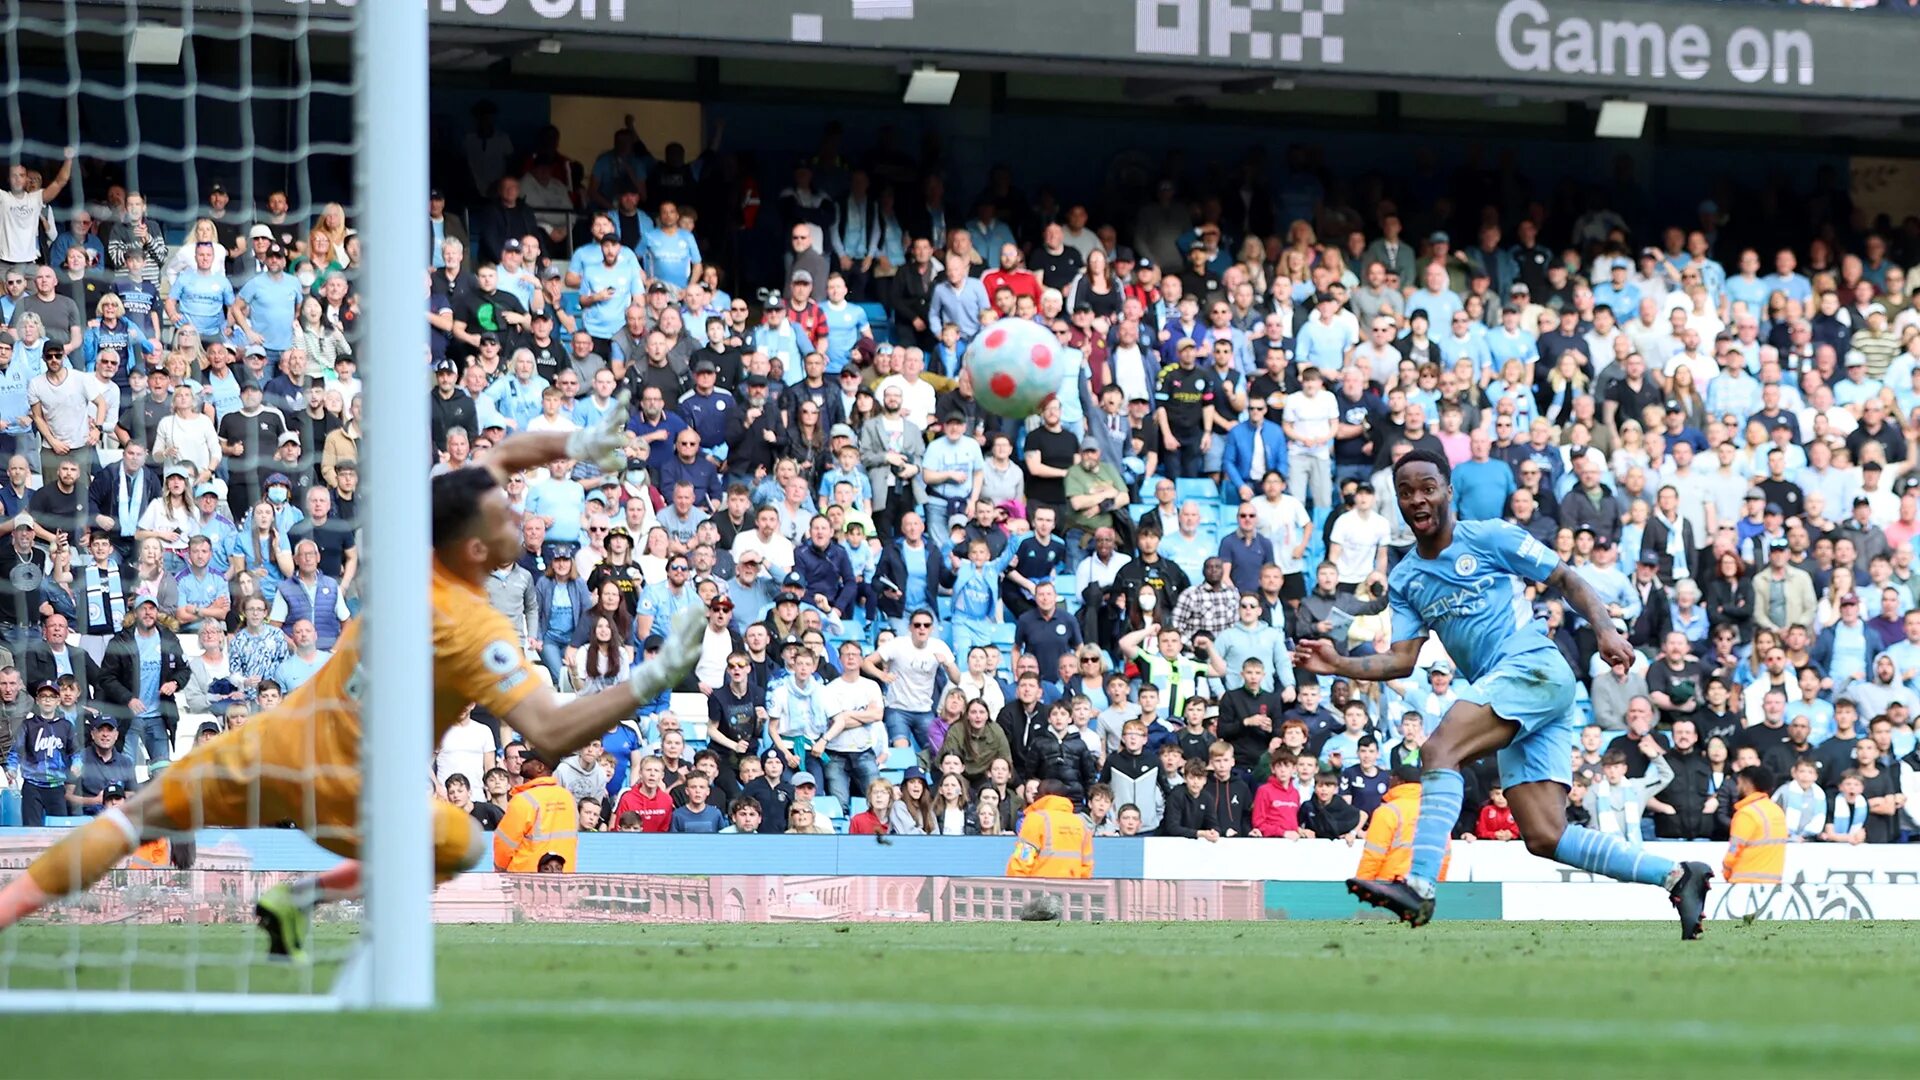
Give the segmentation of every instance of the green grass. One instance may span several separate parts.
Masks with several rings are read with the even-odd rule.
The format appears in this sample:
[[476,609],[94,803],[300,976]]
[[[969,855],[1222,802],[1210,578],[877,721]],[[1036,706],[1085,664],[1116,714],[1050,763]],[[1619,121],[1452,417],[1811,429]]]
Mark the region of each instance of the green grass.
[[[68,1035],[51,1038],[46,1017],[0,1017],[5,1076],[71,1076],[75,1061],[112,1062],[143,1077],[650,1076],[1355,1076],[1602,1076],[1911,1075],[1920,1054],[1920,1030],[1904,1023],[1920,929],[1900,923],[1713,924],[1706,941],[1682,946],[1671,924],[1436,924],[1418,932],[1382,922],[826,925],[530,925],[438,928],[440,1008],[430,1015],[138,1016],[60,1022]],[[73,939],[68,927],[31,927],[9,945],[40,956]],[[188,942],[182,928],[143,928],[141,954],[158,957]],[[248,930],[200,931],[199,948],[239,950]],[[89,951],[117,949],[122,930],[81,930]],[[156,984],[165,971],[140,972],[140,984]],[[119,973],[88,969],[93,985]]]

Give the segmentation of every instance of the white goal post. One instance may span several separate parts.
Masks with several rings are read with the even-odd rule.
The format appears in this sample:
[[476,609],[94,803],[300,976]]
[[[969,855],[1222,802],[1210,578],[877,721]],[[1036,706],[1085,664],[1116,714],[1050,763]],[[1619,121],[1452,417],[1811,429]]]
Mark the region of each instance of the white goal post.
[[[420,308],[428,177],[428,4],[411,0],[7,0],[0,7],[0,162],[59,162],[69,146],[85,161],[112,163],[132,191],[147,172],[185,176],[177,204],[152,214],[169,231],[190,225],[206,204],[208,176],[226,176],[235,210],[251,216],[268,189],[252,179],[257,170],[284,169],[303,237],[318,211],[305,157],[318,150],[352,164],[351,222],[362,248],[352,281],[361,304],[354,336],[364,400],[360,522],[365,629],[360,689],[364,734],[361,826],[366,890],[358,939],[324,974],[301,981],[248,975],[268,968],[255,945],[240,958],[200,955],[203,932],[193,927],[146,927],[184,936],[185,948],[141,950],[139,926],[24,925],[0,934],[0,1012],[131,1011],[250,1012],[428,1008],[435,1003],[432,838],[423,788],[432,760],[430,513],[426,450],[431,446],[426,379],[428,330]],[[183,134],[141,137],[142,105],[183,110]],[[344,98],[354,103],[349,137],[322,136],[310,102],[337,109]],[[242,118],[237,132],[196,127],[196,109],[210,101]],[[252,117],[263,100],[281,111],[282,132],[256,138]],[[252,59],[256,42],[289,62],[256,83]],[[76,187],[55,202],[85,208],[104,193]],[[116,119],[117,132],[98,131],[84,118],[106,114]],[[124,38],[125,57],[102,60],[101,47]],[[137,978],[131,970],[156,964],[165,978]],[[129,969],[102,988],[101,968]],[[28,51],[43,59],[38,69],[21,67]],[[121,931],[101,945],[96,930]],[[314,72],[350,71],[344,81]],[[19,930],[43,931],[20,944]],[[202,67],[196,54],[220,56]]]

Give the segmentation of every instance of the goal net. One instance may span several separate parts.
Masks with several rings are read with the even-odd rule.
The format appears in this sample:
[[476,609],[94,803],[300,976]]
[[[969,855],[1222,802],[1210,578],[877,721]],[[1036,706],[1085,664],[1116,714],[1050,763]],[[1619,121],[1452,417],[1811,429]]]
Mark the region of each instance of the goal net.
[[[71,870],[49,906],[0,932],[0,1010],[266,1010],[431,1004],[431,836],[422,796],[431,752],[427,492],[421,217],[428,185],[426,5],[412,0],[8,0],[0,6],[0,255],[0,451],[27,467],[29,495],[9,480],[0,531],[0,645],[12,662],[0,675],[0,883],[52,849]],[[254,909],[264,890],[337,863],[323,846],[358,851],[367,868],[365,896],[317,910],[306,964],[271,958]],[[314,675],[350,617],[362,617],[361,666],[276,737],[303,743],[273,751],[234,733]],[[78,839],[99,821],[159,821],[167,833],[106,864]],[[335,713],[364,717],[362,746],[330,747]]]

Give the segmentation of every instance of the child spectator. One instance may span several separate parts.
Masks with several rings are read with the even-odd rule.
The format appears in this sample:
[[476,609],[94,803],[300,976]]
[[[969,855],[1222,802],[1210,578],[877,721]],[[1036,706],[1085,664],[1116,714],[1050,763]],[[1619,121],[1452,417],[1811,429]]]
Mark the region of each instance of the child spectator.
[[1294,767],[1297,759],[1292,752],[1282,749],[1272,757],[1272,772],[1254,795],[1250,836],[1296,838],[1300,835],[1301,796],[1293,781]]
[[1208,758],[1210,748],[1217,737],[1207,728],[1207,713],[1210,703],[1205,699],[1197,696],[1188,699],[1183,706],[1183,725],[1176,738],[1187,761],[1202,761]]
[[1245,782],[1234,776],[1236,758],[1232,744],[1222,740],[1217,740],[1208,747],[1209,792],[1213,797],[1214,827],[1223,837],[1245,836],[1249,830],[1252,799]]
[[1113,815],[1114,799],[1112,789],[1101,783],[1096,783],[1088,789],[1086,801],[1087,809],[1082,815],[1094,837],[1119,835],[1118,825]]
[[1828,821],[1820,837],[1823,841],[1856,845],[1866,842],[1866,825],[1870,811],[1864,792],[1864,783],[1857,770],[1849,769],[1842,774],[1828,813]]
[[1803,757],[1794,762],[1789,782],[1780,786],[1771,796],[1784,812],[1788,835],[1794,843],[1819,839],[1825,829],[1827,818],[1827,794],[1817,783],[1818,775],[1817,768],[1811,759]]
[[1590,827],[1591,815],[1586,806],[1586,797],[1588,793],[1588,785],[1576,776],[1572,782],[1568,796],[1567,823]]
[[694,772],[681,786],[685,795],[685,803],[672,812],[668,832],[675,833],[713,834],[720,832],[724,824],[724,818],[717,807],[709,805],[707,800],[711,790],[711,779],[702,773]]
[[718,831],[723,834],[754,834],[758,833],[762,818],[761,806],[754,798],[741,796],[734,799],[729,808],[730,824]]
[[1351,839],[1359,833],[1361,822],[1360,812],[1345,800],[1338,797],[1339,775],[1329,770],[1319,772],[1315,779],[1313,799],[1303,808],[1301,815],[1301,836],[1309,838],[1338,838]]
[[1158,831],[1160,836],[1195,838],[1217,843],[1222,833],[1212,825],[1217,817],[1209,786],[1208,767],[1197,761],[1186,763],[1182,771],[1183,785],[1169,794],[1165,812]]
[[1371,733],[1357,740],[1357,763],[1342,770],[1341,794],[1369,819],[1387,795],[1390,779],[1388,772],[1378,766],[1379,751],[1378,742]]
[[1649,758],[1649,774],[1637,779],[1629,779],[1626,754],[1616,749],[1608,749],[1602,760],[1602,776],[1588,792],[1589,809],[1597,831],[1622,838],[1630,845],[1638,845],[1647,837],[1643,823],[1650,828],[1652,819],[1645,817],[1647,800],[1661,791],[1673,780],[1673,769],[1664,759],[1665,749],[1649,734],[1639,744],[1641,751]]
[[1157,767],[1145,751],[1148,735],[1146,725],[1137,719],[1129,719],[1122,723],[1117,747],[1109,753],[1099,775],[1100,784],[1108,788],[1116,802],[1122,805],[1132,804],[1141,816],[1141,830],[1150,832],[1157,827],[1163,814],[1165,790],[1159,780]]
[[1496,784],[1489,787],[1489,801],[1479,812],[1475,832],[1477,838],[1485,840],[1511,840],[1519,838],[1519,829],[1506,799],[1503,786]]
[[1134,837],[1145,835],[1142,823],[1142,815],[1139,807],[1128,803],[1120,808],[1116,816],[1118,829],[1117,835],[1124,837]]

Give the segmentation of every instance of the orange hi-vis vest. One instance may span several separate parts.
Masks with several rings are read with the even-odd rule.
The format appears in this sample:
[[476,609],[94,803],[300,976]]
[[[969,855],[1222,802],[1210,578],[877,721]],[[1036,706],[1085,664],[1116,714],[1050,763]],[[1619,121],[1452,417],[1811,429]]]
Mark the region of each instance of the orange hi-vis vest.
[[1785,854],[1790,838],[1783,809],[1766,792],[1755,792],[1736,803],[1731,822],[1729,843],[1723,862],[1723,875],[1728,883],[1777,884],[1783,880]]
[[507,810],[494,833],[494,866],[496,870],[515,873],[535,873],[543,855],[556,854],[563,858],[566,873],[577,870],[577,843],[578,827],[577,806],[570,792],[549,775],[522,784],[514,789]]
[[1046,795],[1027,807],[1019,831],[1019,839],[1007,865],[1006,876],[1026,877],[1091,879],[1093,869],[1092,832],[1067,798]]
[[[1368,825],[1365,836],[1364,850],[1355,874],[1357,878],[1372,880],[1402,880],[1410,873],[1414,835],[1418,817],[1422,785],[1415,783],[1405,783],[1390,788]],[[1451,853],[1443,858],[1440,879],[1445,880]]]

